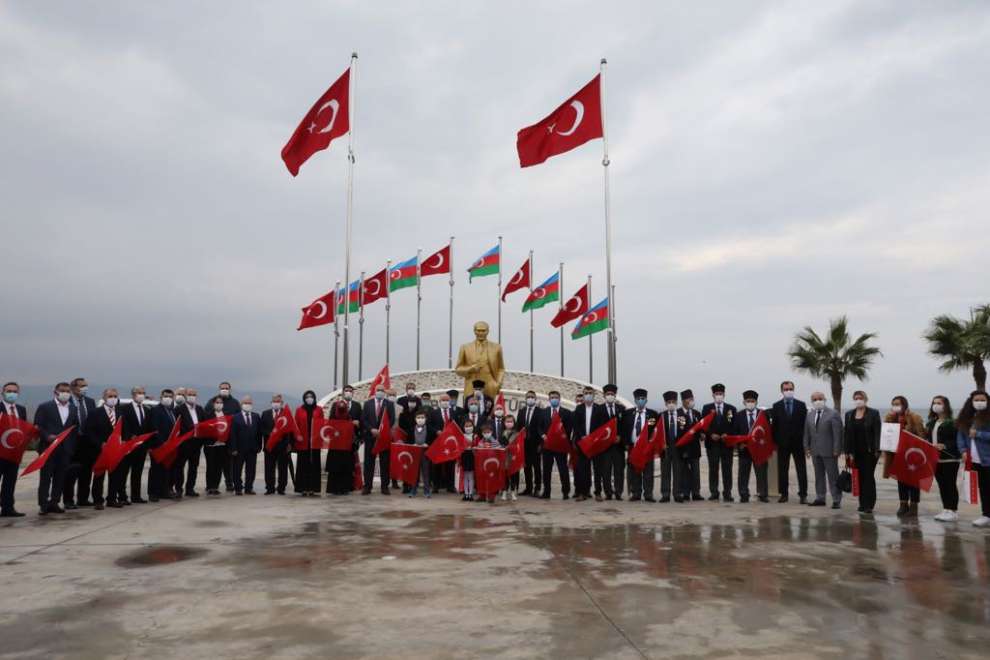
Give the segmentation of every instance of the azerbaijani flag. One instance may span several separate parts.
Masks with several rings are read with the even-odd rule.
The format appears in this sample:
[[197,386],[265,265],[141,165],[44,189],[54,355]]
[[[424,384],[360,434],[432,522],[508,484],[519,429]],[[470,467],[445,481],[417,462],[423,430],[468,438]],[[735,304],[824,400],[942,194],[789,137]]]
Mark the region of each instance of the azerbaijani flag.
[[417,256],[395,265],[389,271],[389,291],[392,292],[411,286],[416,286],[417,282]]
[[[349,291],[347,297],[350,302],[349,313],[356,313],[360,307],[360,280],[356,280],[348,287]],[[344,289],[342,288],[337,291],[337,314],[344,314],[344,304],[345,296]]]
[[475,277],[480,277],[499,273],[500,263],[500,254],[499,247],[497,245],[485,253],[468,269],[469,277],[469,282]]
[[578,322],[571,333],[572,339],[577,339],[608,329],[608,299],[607,297],[590,309]]
[[551,302],[559,300],[559,272],[555,272],[552,276],[547,279],[530,293],[522,308],[522,312],[538,309]]

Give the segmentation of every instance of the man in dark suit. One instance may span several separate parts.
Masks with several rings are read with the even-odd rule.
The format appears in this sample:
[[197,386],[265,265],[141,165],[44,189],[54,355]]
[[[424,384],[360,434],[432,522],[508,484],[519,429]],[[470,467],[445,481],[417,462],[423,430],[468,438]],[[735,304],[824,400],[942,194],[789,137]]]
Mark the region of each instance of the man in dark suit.
[[472,423],[476,433],[480,433],[481,425],[489,420],[483,411],[482,405],[472,394],[466,398],[465,405],[460,411],[460,425],[463,430],[465,424],[469,421]]
[[[76,407],[72,400],[72,393],[69,383],[61,382],[54,387],[54,398],[39,405],[35,413],[34,424],[40,429],[39,441],[37,449],[40,455],[64,430],[74,426],[78,429],[79,421]],[[45,465],[41,470],[38,488],[38,502],[41,514],[56,513],[65,513],[59,505],[70,459],[75,454],[76,444],[76,430],[74,430],[49,457]]]
[[407,410],[407,405],[411,399],[418,399],[416,392],[416,384],[410,381],[405,384],[405,394],[399,397],[395,402],[395,405],[398,415]]
[[[438,407],[427,410],[428,424],[434,429],[436,433],[440,433],[447,423],[452,421],[460,427],[459,412],[452,404],[450,391],[442,394],[438,397]],[[434,488],[434,492],[438,492],[442,489],[446,489],[451,493],[456,493],[454,470],[455,461],[449,461],[439,464],[434,464],[432,468]],[[456,396],[456,390],[453,395]]]
[[[204,407],[209,414],[215,410],[215,402],[219,399],[222,403],[222,413],[226,416],[233,416],[241,411],[241,404],[232,394],[232,385],[226,381],[219,383],[218,394],[213,396]],[[223,447],[218,449],[215,445],[211,445],[212,450],[222,454],[221,461],[222,473],[226,491],[232,493],[235,489],[232,474],[233,462],[231,458],[226,455],[227,449]],[[214,415],[208,414],[208,418]]]
[[[97,458],[113,432],[114,426],[121,417],[122,408],[119,403],[118,389],[110,387],[104,390],[102,394],[102,405],[89,412],[86,425],[86,433],[87,441],[93,444]],[[109,506],[117,507],[121,506],[118,502],[119,494],[122,489],[120,484],[123,480],[122,474],[127,470],[119,464],[108,479],[105,472],[92,476],[91,497],[96,510],[102,510],[106,501],[104,494],[104,485],[108,480],[107,489]],[[80,493],[79,498],[90,500],[90,493]]]
[[[199,465],[205,439],[191,437],[180,446],[179,455],[173,465],[173,492],[178,496],[198,497],[199,493],[195,491]],[[180,433],[185,434],[192,430],[195,425],[207,419],[205,408],[197,403],[198,391],[194,388],[184,388],[185,405],[177,406],[177,415],[180,420]]]
[[[0,459],[0,517],[21,517],[25,515],[14,508],[15,501],[14,494],[17,477],[20,466],[11,461]],[[0,404],[0,417],[7,415],[19,420],[27,420],[27,412],[24,406],[16,403],[20,393],[19,385],[15,382],[8,382],[3,387],[3,400]]]
[[661,442],[665,452],[661,457],[661,472],[660,503],[666,503],[670,501],[672,492],[675,501],[683,501],[681,494],[681,487],[679,481],[681,477],[680,458],[680,453],[675,446],[678,432],[677,419],[677,404],[678,394],[674,391],[667,391],[663,394],[665,407],[662,416],[664,437]]
[[794,398],[795,390],[794,382],[784,381],[780,387],[783,398],[772,405],[771,416],[774,440],[777,447],[779,502],[783,503],[788,501],[789,493],[789,477],[790,463],[792,458],[796,470],[798,483],[798,494],[801,504],[807,503],[807,478],[806,459],[803,444],[803,435],[807,412],[807,407],[805,403]]
[[71,401],[76,408],[79,424],[74,435],[76,436],[74,453],[70,456],[63,487],[63,498],[66,509],[75,509],[79,506],[85,507],[93,505],[89,498],[92,476],[92,467],[96,460],[99,450],[86,437],[88,414],[96,408],[95,400],[87,395],[88,384],[85,378],[78,377],[69,382],[72,395]]
[[[582,390],[582,401],[578,402],[573,415],[573,422],[571,440],[576,452],[576,462],[574,470],[575,492],[575,501],[581,502],[591,498],[592,478],[592,459],[586,456],[578,446],[578,442],[605,422],[604,408],[595,402],[595,396],[593,387],[587,386]],[[595,497],[598,502],[603,500],[600,491],[601,471],[596,469],[595,474],[598,492]]]
[[680,392],[681,406],[677,411],[675,450],[678,454],[678,459],[680,466],[680,478],[674,481],[679,490],[680,502],[697,501],[703,500],[700,490],[701,486],[700,473],[701,439],[696,435],[681,448],[676,448],[676,444],[702,416],[695,408],[693,393],[691,389],[687,389]]
[[[132,387],[131,394],[132,402],[122,407],[122,439],[126,441],[140,435],[149,433],[155,430],[151,417],[150,407],[145,404],[146,396],[144,387]],[[126,505],[131,503],[142,504],[147,502],[141,495],[142,488],[141,484],[145,461],[147,454],[147,448],[142,444],[131,452],[122,463],[124,474],[121,484],[122,491],[119,498],[120,503]],[[126,490],[129,480],[130,498],[128,499]]]
[[713,402],[705,405],[701,411],[702,417],[714,410],[715,415],[705,438],[705,447],[709,470],[710,501],[719,500],[719,472],[722,472],[722,497],[725,502],[732,502],[732,473],[734,448],[724,445],[724,435],[732,433],[736,407],[724,402],[725,386],[719,382],[711,387]]
[[[756,471],[757,495],[760,502],[768,502],[768,464],[754,465],[752,458],[746,445],[739,445],[738,491],[741,503],[747,503],[750,498],[749,482],[751,470]],[[748,435],[755,425],[760,411],[757,409],[758,395],[754,390],[747,390],[743,393],[744,409],[735,416],[733,434],[738,435]]]
[[[656,411],[646,407],[648,392],[642,388],[638,388],[633,391],[635,407],[623,412],[619,426],[619,435],[620,441],[627,449],[631,449],[636,443],[643,429],[652,427],[648,432],[651,436],[655,433],[656,421],[658,417]],[[638,501],[643,500],[654,503],[653,491],[654,477],[654,460],[652,455],[642,472],[638,472],[632,465],[628,466],[629,501]]]
[[254,495],[254,486],[257,454],[261,449],[261,420],[259,415],[253,411],[253,398],[249,395],[245,395],[240,403],[241,412],[233,415],[231,431],[228,446],[232,460],[234,486],[236,495],[246,494]]
[[537,405],[536,391],[531,390],[526,393],[525,405],[517,412],[516,429],[526,431],[524,472],[525,490],[520,494],[538,497],[542,490],[542,471],[540,463],[540,451],[541,441],[539,429],[542,412]]
[[260,419],[261,445],[265,447],[264,462],[266,495],[278,494],[284,496],[287,483],[290,460],[291,433],[283,436],[271,451],[267,450],[267,443],[275,426],[275,421],[285,405],[282,394],[273,394],[271,402],[271,407],[263,412]]
[[[151,412],[152,424],[156,434],[144,444],[152,449],[162,446],[167,440],[175,424],[176,419],[175,400],[175,393],[170,389],[166,388],[161,391],[159,405],[154,407]],[[148,483],[149,501],[156,502],[163,498],[172,498],[170,469],[157,462],[152,455],[150,462],[148,476]]]
[[[624,485],[625,455],[625,444],[621,441],[614,444],[593,459],[595,470],[595,498],[600,499],[603,488],[606,500],[615,499],[621,501]],[[625,409],[624,405],[616,401],[617,386],[613,384],[608,384],[603,387],[603,393],[605,401],[599,409],[605,414],[600,423],[605,424],[614,417],[618,426]]]
[[364,438],[364,487],[362,491],[362,495],[370,495],[373,483],[375,461],[378,460],[381,483],[381,494],[390,495],[389,482],[389,451],[383,451],[376,457],[373,453],[373,448],[378,437],[383,415],[387,412],[390,420],[394,423],[396,411],[392,402],[387,400],[384,385],[378,384],[373,398],[365,401],[362,411],[361,427]]
[[[553,467],[556,463],[561,484],[563,500],[569,499],[571,490],[570,475],[568,469],[568,455],[562,452],[550,451],[543,444],[542,455],[542,499],[551,499],[551,480]],[[565,438],[571,438],[573,425],[573,416],[572,412],[562,408],[560,404],[561,398],[559,391],[553,390],[548,392],[549,404],[547,408],[542,410],[538,430],[541,443],[545,442],[547,434],[555,418],[559,417],[564,431]]]

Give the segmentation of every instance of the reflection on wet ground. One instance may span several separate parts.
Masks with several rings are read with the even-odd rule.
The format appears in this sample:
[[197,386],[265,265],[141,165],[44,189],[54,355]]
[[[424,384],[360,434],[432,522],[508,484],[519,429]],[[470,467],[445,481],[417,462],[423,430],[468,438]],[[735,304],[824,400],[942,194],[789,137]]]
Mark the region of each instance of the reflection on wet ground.
[[179,546],[162,545],[143,549],[129,553],[117,559],[116,565],[125,568],[135,568],[159,566],[180,562],[196,558],[206,554],[207,549]]

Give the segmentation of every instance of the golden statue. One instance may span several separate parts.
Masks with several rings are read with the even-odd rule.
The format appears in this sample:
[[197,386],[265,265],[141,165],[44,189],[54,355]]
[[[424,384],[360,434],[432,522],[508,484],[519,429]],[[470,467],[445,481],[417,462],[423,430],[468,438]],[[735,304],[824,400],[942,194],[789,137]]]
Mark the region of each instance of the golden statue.
[[464,386],[465,397],[473,392],[473,380],[481,380],[485,382],[484,391],[486,397],[496,397],[501,389],[505,372],[502,349],[498,343],[488,340],[489,326],[485,321],[478,321],[474,326],[475,341],[460,346],[455,372],[465,379]]

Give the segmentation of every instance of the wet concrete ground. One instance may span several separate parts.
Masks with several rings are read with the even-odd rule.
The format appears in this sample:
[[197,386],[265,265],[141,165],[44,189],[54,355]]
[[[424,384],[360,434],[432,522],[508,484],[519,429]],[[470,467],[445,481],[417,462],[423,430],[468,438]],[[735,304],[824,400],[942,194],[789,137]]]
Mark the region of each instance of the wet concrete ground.
[[964,522],[944,526],[931,520],[938,495],[925,494],[921,523],[899,523],[890,483],[884,482],[877,516],[860,518],[851,500],[839,511],[788,504],[714,504],[578,503],[525,498],[516,503],[470,504],[451,494],[427,499],[356,495],[315,500],[287,496],[223,497],[38,518],[26,505],[33,483],[28,479],[17,489],[28,518],[0,524],[0,656],[29,658],[432,657],[604,657],[987,658],[990,646],[990,535],[969,525],[976,508],[963,505]]

